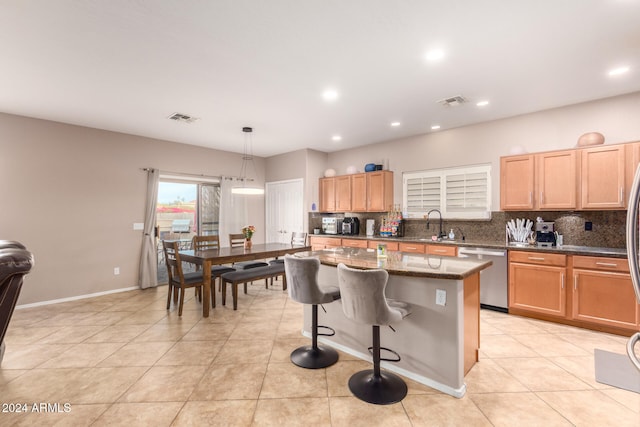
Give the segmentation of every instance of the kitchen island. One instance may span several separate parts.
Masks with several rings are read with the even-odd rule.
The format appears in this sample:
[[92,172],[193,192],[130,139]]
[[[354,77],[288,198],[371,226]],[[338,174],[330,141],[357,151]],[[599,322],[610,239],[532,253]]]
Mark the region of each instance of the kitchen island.
[[[464,376],[477,361],[480,343],[479,324],[479,301],[480,271],[491,266],[491,261],[468,260],[459,258],[397,252],[388,252],[385,258],[378,257],[374,249],[338,248],[297,254],[300,256],[317,256],[321,263],[319,275],[319,283],[337,286],[337,264],[343,263],[350,267],[367,269],[381,268],[390,272],[386,293],[387,297],[411,303],[413,312],[400,323],[392,325],[395,330],[385,327],[381,328],[381,345],[400,353],[402,360],[397,363],[382,362],[382,367],[455,397],[463,397],[466,391]],[[320,311],[319,323],[333,328],[336,332],[335,336],[318,338],[339,350],[365,360],[372,360],[367,350],[372,344],[371,327],[353,322],[344,316],[340,300],[324,305],[326,313]],[[310,336],[311,326],[311,306],[305,306],[303,334]]]

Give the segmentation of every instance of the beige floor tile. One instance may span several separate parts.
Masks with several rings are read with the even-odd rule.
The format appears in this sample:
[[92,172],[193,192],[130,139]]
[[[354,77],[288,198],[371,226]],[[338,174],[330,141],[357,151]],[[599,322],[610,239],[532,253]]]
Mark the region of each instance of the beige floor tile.
[[480,343],[480,349],[481,353],[484,357],[493,358],[529,357],[538,357],[539,355],[530,348],[522,344],[509,335],[490,335],[486,336],[482,335]]
[[272,340],[255,339],[253,340],[229,340],[223,345],[215,359],[214,364],[252,363],[257,363],[266,364],[269,360],[273,344]]
[[327,397],[328,395],[326,374],[324,369],[308,369],[299,367],[291,363],[272,363],[268,365],[262,389],[260,393],[260,399],[292,398],[313,397]]
[[106,326],[66,326],[61,328],[60,328],[55,332],[48,335],[40,340],[40,343],[45,344],[57,344],[80,343],[104,329]]
[[537,393],[540,398],[575,425],[591,425],[624,427],[622,426],[637,427],[640,423],[640,416],[635,412],[614,400],[608,397],[600,391],[556,391],[552,392]]
[[75,345],[60,355],[51,359],[39,366],[39,368],[70,368],[93,367],[114,353],[124,345],[124,343],[83,343]]
[[492,424],[497,427],[528,426],[543,426],[547,427],[556,426],[571,426],[572,424],[558,412],[533,393],[492,393],[488,394],[470,394],[469,399],[473,401]]
[[30,369],[38,366],[52,358],[56,357],[71,348],[74,344],[29,344],[25,345],[7,346],[2,363],[2,369]]
[[186,401],[189,397],[197,384],[201,379],[207,367],[203,366],[155,366],[148,370],[119,400],[121,402],[155,402]]
[[57,327],[40,327],[16,326],[12,319],[5,336],[4,341],[7,346],[17,345],[32,344],[38,343],[38,341],[49,336],[57,332],[64,327],[63,326]]
[[40,427],[49,426],[55,426],[82,427],[91,425],[111,404],[68,405],[66,408],[63,403],[56,406],[48,407],[46,411],[39,411],[44,408],[30,410],[30,412],[24,413],[3,413],[0,420],[4,426],[23,427],[29,427],[36,426]]
[[612,387],[608,385],[600,383],[595,380],[595,364],[593,355],[588,356],[564,357],[552,357],[548,359],[560,367],[596,389],[607,389]]
[[548,334],[518,334],[513,337],[515,340],[528,347],[538,354],[545,357],[568,356],[589,356],[589,352],[557,336]]
[[161,403],[120,403],[114,404],[101,415],[92,426],[120,426],[124,427],[139,426],[152,426],[157,427],[166,426],[170,426],[172,422],[183,405],[183,402],[165,402]]
[[267,320],[260,322],[254,322],[250,323],[246,322],[239,322],[229,337],[229,340],[253,340],[257,338],[264,340],[274,340],[279,324],[278,320]]
[[29,371],[27,370],[13,369],[0,369],[0,387],[15,379],[16,378],[25,373]]
[[194,326],[190,324],[186,325],[178,324],[157,324],[151,326],[131,341],[136,342],[160,342],[165,341],[176,342],[182,339],[189,331]]
[[172,426],[176,427],[189,426],[214,426],[237,427],[247,427],[251,426],[257,402],[256,400],[225,400],[223,401],[191,401],[186,403],[177,416]]
[[575,376],[569,373],[552,362],[543,358],[511,358],[500,361],[502,367],[530,390],[535,391],[568,390],[581,390],[592,389],[592,387]]
[[311,339],[302,336],[294,339],[278,338],[274,342],[269,361],[272,363],[285,363],[290,362],[290,357],[292,352],[299,347],[311,345]]
[[224,344],[224,341],[181,341],[176,343],[167,353],[155,363],[155,366],[186,366],[203,365],[207,366],[211,364]]
[[574,345],[583,349],[593,355],[593,351],[595,348],[622,354],[626,354],[626,342],[621,342],[611,338],[609,335],[596,333],[589,331],[577,331],[570,333],[559,333],[557,336]]
[[441,394],[437,395],[434,394],[430,395],[409,395],[401,402],[404,407],[413,426],[490,426],[492,425],[470,398],[466,396],[460,399],[446,395]]
[[[251,308],[251,310],[247,310],[243,312],[242,322],[250,323],[271,322],[280,322],[283,318],[283,312],[278,310],[271,310],[265,309]],[[302,317],[302,312],[300,312],[299,316]]]
[[183,338],[183,340],[192,341],[204,341],[223,340],[227,340],[235,328],[235,324],[223,323],[214,323],[198,322]]
[[371,363],[357,359],[358,360],[343,360],[336,364],[326,369],[326,373],[328,389],[328,394],[330,397],[343,396],[352,396],[352,394],[348,387],[348,382],[350,377],[357,372],[367,369],[371,369]]
[[411,422],[401,403],[389,405],[372,405],[362,401],[354,397],[331,397],[329,400],[332,426],[367,427],[377,426],[396,427],[411,426]]
[[610,389],[599,390],[605,395],[623,405],[634,412],[640,415],[640,393],[632,392],[627,390],[615,388],[608,388]]
[[47,326],[72,326],[76,325],[83,320],[93,315],[93,313],[87,312],[74,313],[72,312],[61,312],[42,320],[33,325],[42,327]]
[[542,333],[545,331],[538,324],[526,318],[515,316],[506,316],[502,317],[488,318],[484,321],[498,330],[512,335],[523,334],[529,334]]
[[131,312],[104,311],[102,312],[96,312],[82,321],[80,324],[87,325],[101,325],[106,326],[113,325],[117,323],[127,317],[131,315]]
[[85,340],[85,343],[112,342],[116,342],[127,343],[142,333],[151,326],[147,324],[140,325],[115,325],[106,327],[99,332]]
[[129,366],[151,366],[158,360],[175,344],[171,342],[133,342],[125,345],[100,363],[99,366],[104,367]]
[[166,311],[159,311],[161,310],[151,311],[144,310],[140,311],[137,311],[124,318],[117,323],[119,325],[154,324],[163,318],[167,316]]
[[331,427],[331,418],[328,398],[324,397],[322,398],[304,398],[274,399],[258,400],[252,425],[256,427],[261,426],[273,426],[277,427],[284,426],[290,427],[323,426]]
[[510,392],[517,392],[528,391],[528,389],[508,372],[503,369],[493,359],[483,359],[475,364],[465,378],[468,393]]
[[194,391],[189,400],[215,400],[258,399],[265,375],[267,366],[266,364],[245,364],[241,363],[231,364],[219,364],[213,363],[206,372],[201,381]]

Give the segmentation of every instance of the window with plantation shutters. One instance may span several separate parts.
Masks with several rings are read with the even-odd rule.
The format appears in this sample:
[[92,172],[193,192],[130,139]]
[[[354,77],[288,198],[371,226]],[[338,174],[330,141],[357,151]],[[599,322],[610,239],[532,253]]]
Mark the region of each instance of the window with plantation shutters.
[[444,218],[455,219],[489,219],[491,212],[491,165],[476,165],[462,167],[403,173],[403,208],[408,218],[423,218],[430,209],[439,209]]

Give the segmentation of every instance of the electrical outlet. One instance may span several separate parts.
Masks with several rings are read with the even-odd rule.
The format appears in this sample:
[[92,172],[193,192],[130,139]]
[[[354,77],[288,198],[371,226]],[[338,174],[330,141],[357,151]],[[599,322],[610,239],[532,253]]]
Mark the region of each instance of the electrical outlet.
[[438,305],[445,306],[446,304],[446,291],[441,289],[437,289],[436,292],[436,304]]
[[144,230],[144,223],[133,223],[133,230],[138,231]]
[[592,228],[593,226],[591,221],[586,221],[585,224],[585,231],[592,231]]
[[115,267],[114,270],[114,275],[118,275],[120,274],[120,270],[119,267]]

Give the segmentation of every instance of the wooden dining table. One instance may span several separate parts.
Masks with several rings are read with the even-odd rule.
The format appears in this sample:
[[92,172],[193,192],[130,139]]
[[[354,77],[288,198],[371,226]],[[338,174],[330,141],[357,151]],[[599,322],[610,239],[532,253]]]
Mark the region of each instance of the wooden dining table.
[[293,245],[286,243],[266,243],[262,244],[253,244],[249,250],[242,247],[224,247],[219,249],[197,250],[184,250],[179,251],[181,260],[202,266],[204,286],[203,287],[203,317],[208,317],[212,287],[211,274],[211,266],[236,262],[281,257],[287,254],[299,252],[310,251],[311,246]]

